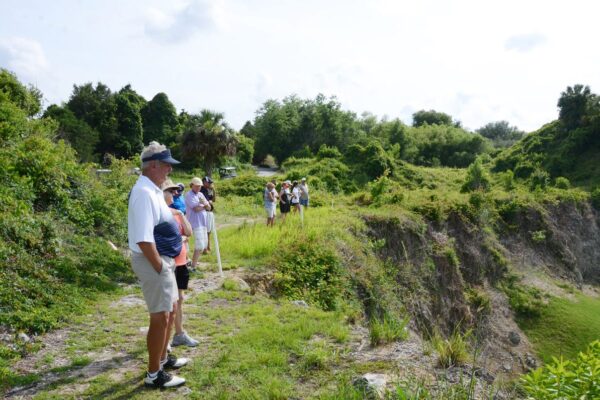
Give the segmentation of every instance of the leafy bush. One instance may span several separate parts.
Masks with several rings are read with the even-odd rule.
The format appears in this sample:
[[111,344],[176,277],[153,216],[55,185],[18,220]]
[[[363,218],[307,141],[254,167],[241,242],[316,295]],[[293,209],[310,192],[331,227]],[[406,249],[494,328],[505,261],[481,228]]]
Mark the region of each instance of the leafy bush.
[[[50,120],[21,118],[32,113],[31,103],[16,101],[1,88],[0,93],[0,193],[0,324],[27,331],[43,332],[58,325],[74,311],[81,310],[87,298],[93,297],[99,291],[116,289],[116,282],[132,282],[132,272],[123,253],[111,249],[105,239],[110,239],[119,244],[126,244],[127,197],[134,178],[128,174],[128,162],[115,162],[113,172],[102,178],[96,176],[90,165],[79,164],[72,148],[56,136],[57,124]],[[27,93],[20,89],[16,92]]]
[[541,189],[545,189],[549,185],[550,181],[550,176],[548,172],[539,168],[534,170],[530,177],[530,189],[532,190]]
[[514,175],[513,171],[509,170],[508,170],[501,174],[500,175],[500,181],[503,188],[507,191],[511,191],[515,188]]
[[467,192],[471,191],[480,190],[485,191],[489,189],[490,185],[490,180],[486,171],[484,168],[480,159],[476,159],[474,163],[469,166],[467,170],[467,176],[465,182],[461,188],[461,192]]
[[519,285],[515,276],[511,275],[501,287],[507,295],[509,299],[509,303],[514,312],[520,317],[529,318],[535,318],[539,317],[544,306],[542,292],[536,288]]
[[570,186],[570,182],[567,178],[563,177],[557,177],[555,180],[555,187],[559,188],[560,189],[569,189],[571,185]]
[[319,148],[319,149],[316,155],[317,159],[332,158],[341,159],[342,155],[338,149],[334,146],[330,147],[324,144]]
[[342,271],[340,265],[340,261],[333,251],[325,247],[315,239],[308,239],[300,241],[285,249],[276,257],[275,264],[277,271],[275,275],[274,285],[277,291],[282,295],[292,299],[302,299],[315,304],[326,310],[332,310],[336,308],[343,289]]
[[270,180],[270,178],[260,177],[256,176],[253,172],[248,174],[242,174],[234,178],[220,181],[217,189],[220,196],[256,196],[258,193],[262,198],[262,194],[265,188],[266,183]]
[[521,378],[522,387],[527,394],[529,399],[600,399],[600,341],[596,340],[590,344],[586,352],[581,352],[574,361],[553,358],[553,362],[528,374]]

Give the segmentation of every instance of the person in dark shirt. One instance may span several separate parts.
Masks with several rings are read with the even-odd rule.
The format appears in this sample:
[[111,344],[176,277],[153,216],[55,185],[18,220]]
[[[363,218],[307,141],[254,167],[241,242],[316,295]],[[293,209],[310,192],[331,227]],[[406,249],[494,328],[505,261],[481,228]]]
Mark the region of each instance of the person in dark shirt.
[[209,176],[205,176],[202,180],[203,184],[202,188],[200,189],[201,193],[205,196],[211,206],[211,210],[207,212],[207,227],[208,243],[207,247],[202,254],[208,254],[211,250],[210,243],[210,237],[211,233],[214,228],[214,213],[213,215],[214,208],[213,204],[216,200],[216,193],[213,184],[213,180]]

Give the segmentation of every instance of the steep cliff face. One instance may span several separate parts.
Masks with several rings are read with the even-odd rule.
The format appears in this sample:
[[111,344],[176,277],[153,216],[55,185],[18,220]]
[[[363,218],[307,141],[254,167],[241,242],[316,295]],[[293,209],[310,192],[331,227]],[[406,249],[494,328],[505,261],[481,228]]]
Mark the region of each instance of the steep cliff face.
[[544,270],[552,276],[569,280],[577,284],[587,283],[596,284],[600,283],[600,217],[597,211],[588,203],[563,202],[558,204],[547,205],[543,208],[530,208],[505,216],[505,226],[499,235],[502,245],[506,248],[511,264],[517,267],[533,267]]
[[[543,271],[555,278],[565,279],[576,284],[600,282],[600,227],[598,214],[588,203],[562,202],[562,203],[516,209],[509,213],[501,213],[493,223],[484,224],[458,211],[451,212],[443,222],[426,222],[408,214],[388,217],[372,216],[365,217],[369,236],[379,244],[376,251],[378,257],[396,268],[396,285],[403,287],[404,303],[418,329],[426,334],[437,330],[448,335],[456,329],[472,329],[483,341],[481,357],[486,357],[493,372],[520,372],[527,369],[526,360],[533,352],[526,337],[516,324],[506,297],[499,288],[510,270],[525,273],[532,270]],[[471,295],[475,293],[482,293],[489,301],[487,309],[483,309],[479,300]]]

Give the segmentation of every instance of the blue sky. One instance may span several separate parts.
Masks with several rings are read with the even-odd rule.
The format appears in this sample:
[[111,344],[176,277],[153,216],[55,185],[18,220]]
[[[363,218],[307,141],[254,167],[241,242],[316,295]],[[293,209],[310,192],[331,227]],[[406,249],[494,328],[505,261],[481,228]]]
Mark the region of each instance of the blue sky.
[[14,71],[22,80],[40,87],[48,104],[67,101],[74,84],[102,81],[115,91],[128,84],[149,100],[158,92],[166,92],[177,108],[195,113],[204,107],[223,112],[232,126],[239,129],[268,98],[280,99],[294,93],[304,98],[314,98],[318,93],[337,96],[343,107],[359,114],[365,111],[410,123],[412,113],[423,108],[447,112],[472,130],[492,121],[505,120],[529,132],[556,118],[558,96],[567,86],[577,83],[589,84],[594,92],[600,92],[600,54],[595,20],[600,13],[600,3],[593,1],[450,1],[440,1],[264,0],[83,1],[69,0],[50,1],[3,0],[0,18],[0,66]]

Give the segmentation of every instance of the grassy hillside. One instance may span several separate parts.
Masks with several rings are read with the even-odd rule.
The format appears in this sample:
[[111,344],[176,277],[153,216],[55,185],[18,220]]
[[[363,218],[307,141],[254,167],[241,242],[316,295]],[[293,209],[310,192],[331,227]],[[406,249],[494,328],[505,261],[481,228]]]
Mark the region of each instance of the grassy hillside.
[[548,172],[551,178],[566,177],[575,185],[593,188],[600,184],[600,106],[598,102],[598,97],[592,94],[581,102],[583,109],[570,112],[576,116],[571,116],[563,106],[559,119],[545,125],[538,130],[528,135],[516,144],[500,153],[495,160],[495,171],[501,171],[512,170],[517,178],[527,178],[541,171]]

